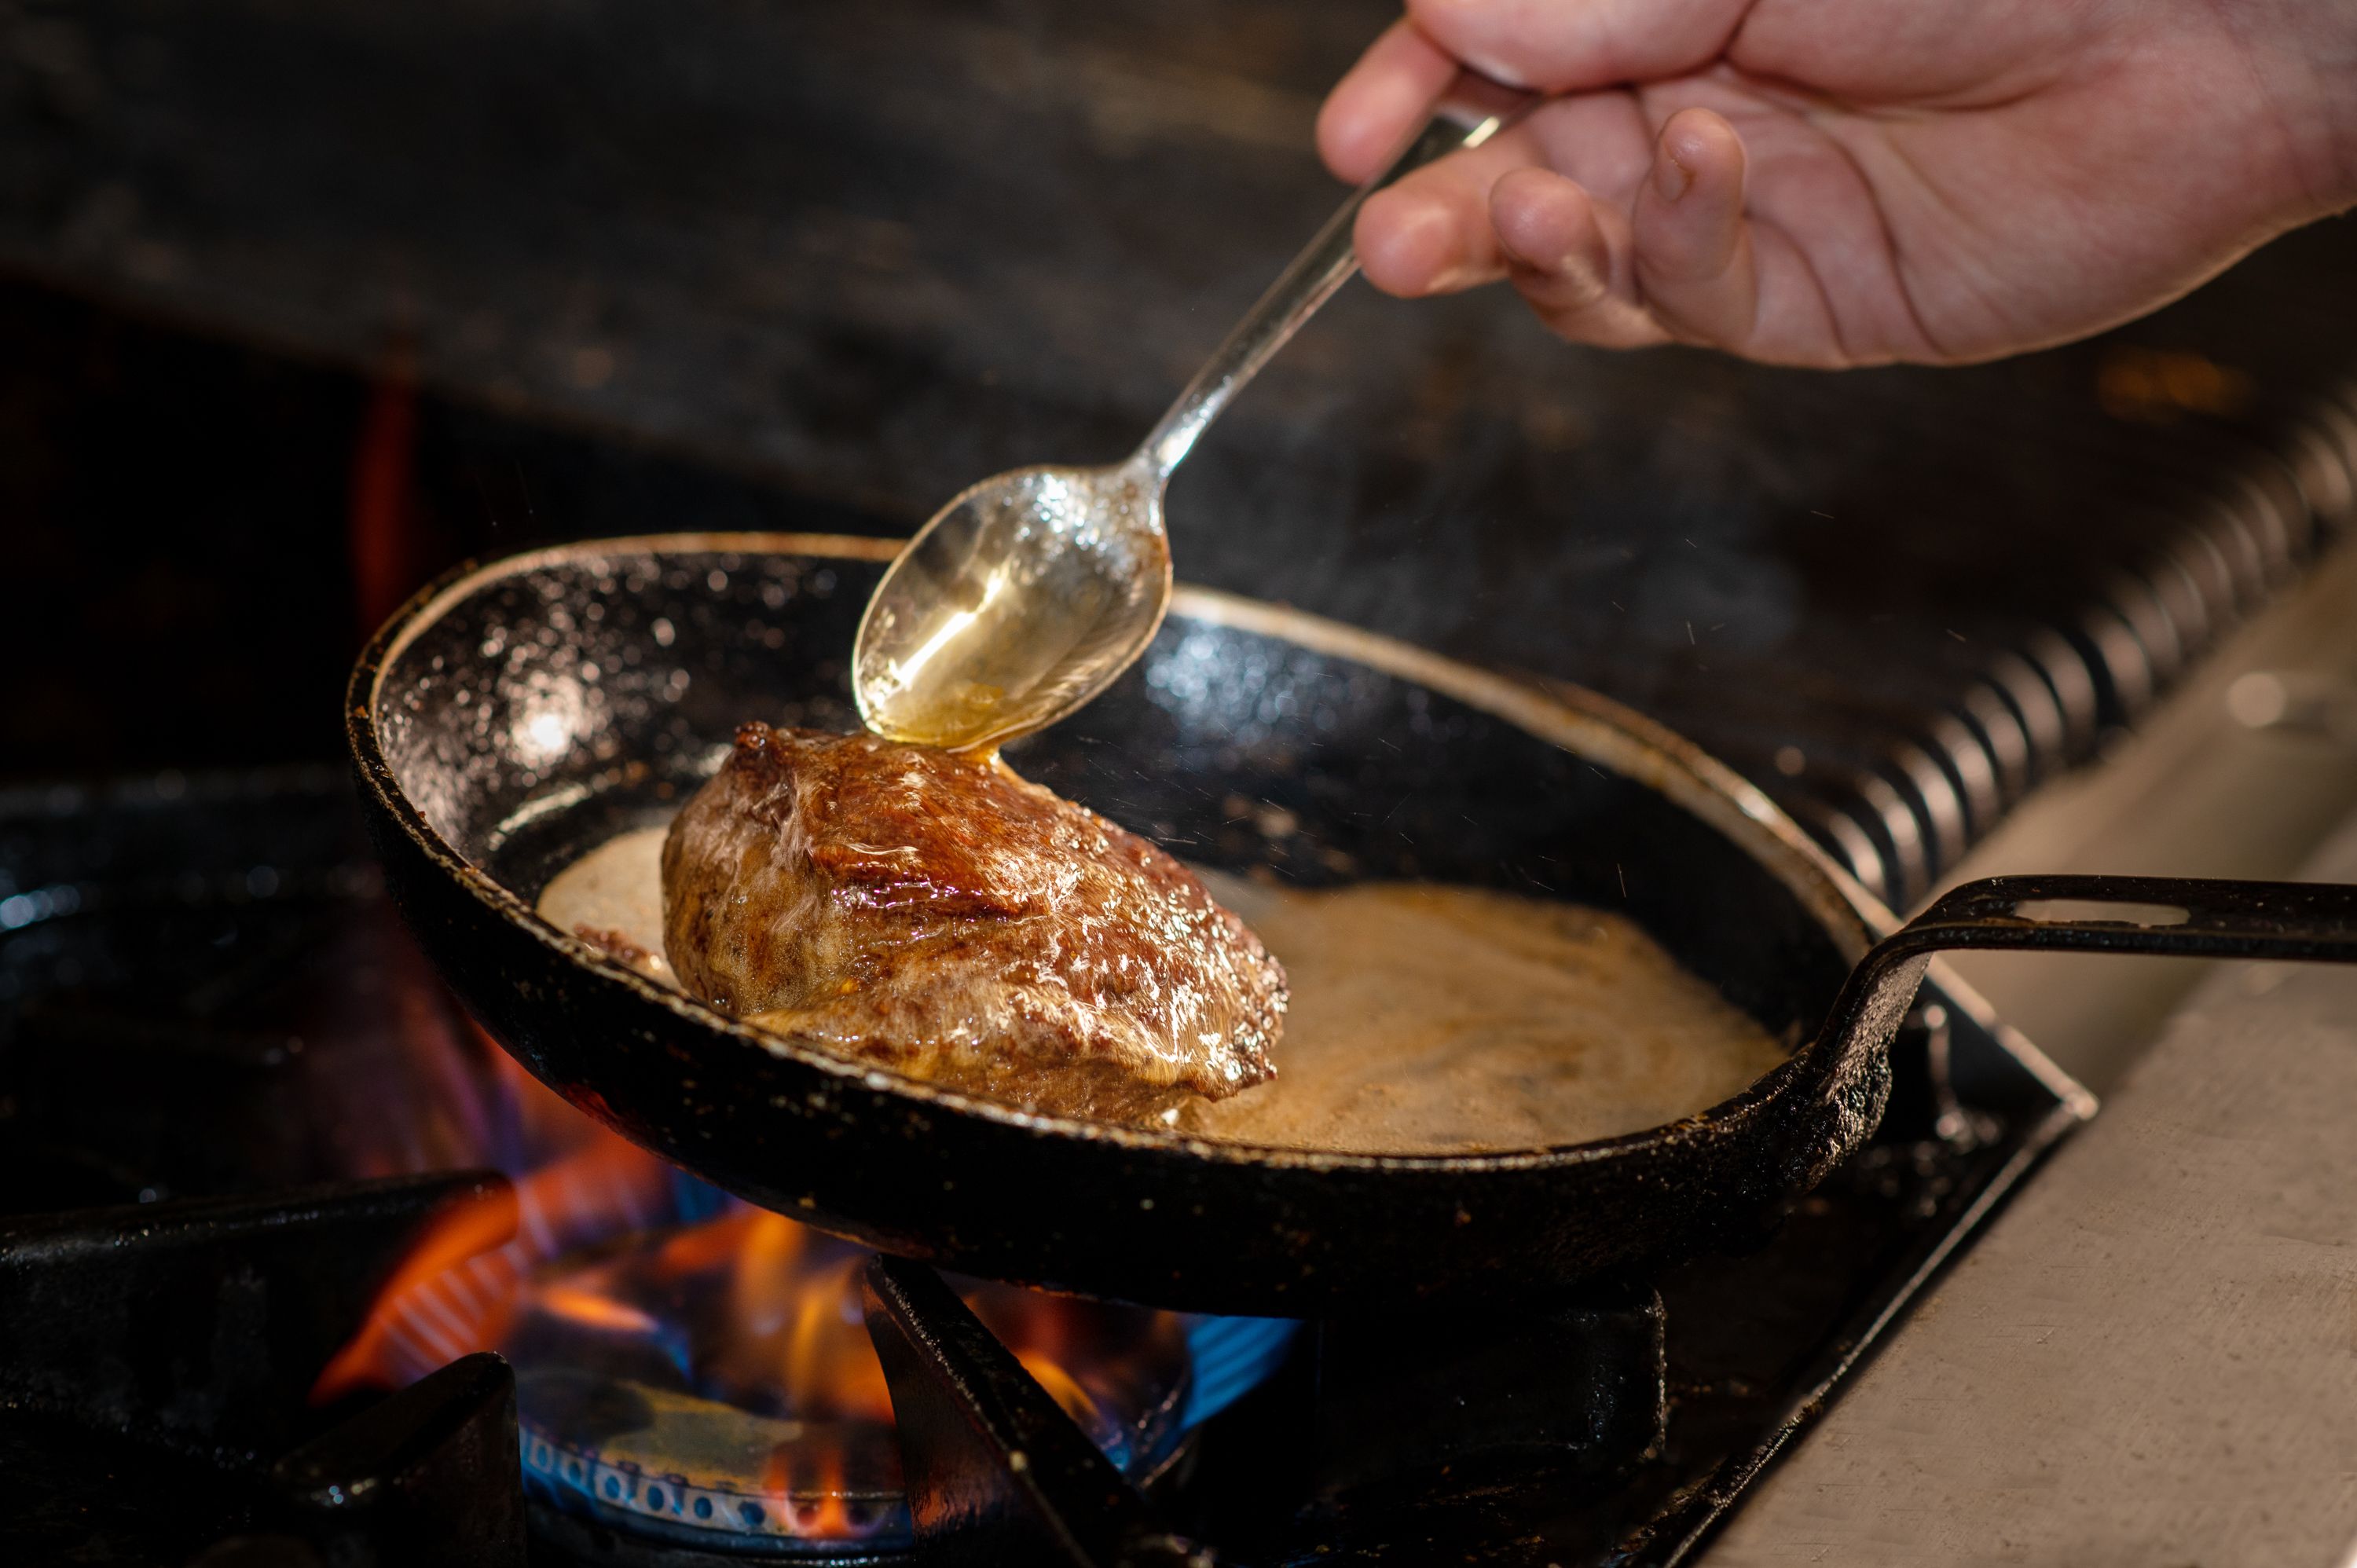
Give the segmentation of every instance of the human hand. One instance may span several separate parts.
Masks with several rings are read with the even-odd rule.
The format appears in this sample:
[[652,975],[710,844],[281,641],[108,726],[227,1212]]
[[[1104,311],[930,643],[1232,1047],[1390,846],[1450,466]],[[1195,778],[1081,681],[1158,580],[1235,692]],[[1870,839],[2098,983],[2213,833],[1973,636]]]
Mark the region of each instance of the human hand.
[[1561,95],[1484,145],[1431,165],[1366,201],[1354,231],[1364,273],[1387,293],[1419,297],[1509,277],[1545,324],[1568,339],[1616,348],[1685,340],[1772,362],[1827,366],[1985,360],[2084,335],[2145,312],[2188,290],[2269,237],[2357,200],[2357,5],[2342,0],[1408,0],[1407,17],[1383,35],[1329,96],[1317,128],[1324,159],[1345,180],[1371,178],[1464,62],[1494,78]]

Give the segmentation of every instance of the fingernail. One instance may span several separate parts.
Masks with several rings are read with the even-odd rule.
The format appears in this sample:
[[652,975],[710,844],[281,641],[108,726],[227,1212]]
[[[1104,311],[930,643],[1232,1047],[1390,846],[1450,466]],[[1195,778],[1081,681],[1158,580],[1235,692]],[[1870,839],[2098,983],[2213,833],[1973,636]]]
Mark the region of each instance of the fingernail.
[[1654,165],[1653,182],[1657,193],[1665,199],[1674,203],[1691,188],[1694,178],[1692,172],[1680,163],[1667,146],[1663,145],[1660,150]]

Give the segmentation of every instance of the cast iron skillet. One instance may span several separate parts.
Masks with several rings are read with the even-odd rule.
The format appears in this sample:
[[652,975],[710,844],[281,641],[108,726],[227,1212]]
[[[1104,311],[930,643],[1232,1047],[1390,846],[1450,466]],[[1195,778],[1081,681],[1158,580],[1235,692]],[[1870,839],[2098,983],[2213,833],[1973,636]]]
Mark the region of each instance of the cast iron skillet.
[[845,665],[859,613],[893,543],[813,535],[689,535],[588,542],[458,571],[415,597],[364,650],[349,686],[348,724],[366,809],[394,897],[432,960],[491,1034],[544,1081],[628,1137],[751,1201],[882,1247],[980,1274],[1188,1309],[1301,1316],[1391,1305],[1451,1290],[1532,1297],[1694,1251],[1812,1186],[1873,1130],[1889,1088],[1888,1047],[1932,950],[1948,946],[2058,946],[2357,961],[2357,889],[2098,878],[2001,879],[1964,887],[1880,946],[1844,882],[1761,794],[1674,736],[1596,697],[1548,695],[1380,638],[1255,602],[1183,589],[1152,650],[1113,690],[1070,720],[1008,750],[1018,769],[1201,864],[1266,867],[1297,884],[1415,877],[1509,888],[1626,910],[1726,996],[1800,1047],[1743,1095],[1665,1128],[1586,1144],[1474,1156],[1376,1157],[1252,1148],[1040,1115],[935,1088],[754,1032],[646,980],[531,913],[553,873],[617,832],[665,820],[717,764],[740,720],[854,728]]

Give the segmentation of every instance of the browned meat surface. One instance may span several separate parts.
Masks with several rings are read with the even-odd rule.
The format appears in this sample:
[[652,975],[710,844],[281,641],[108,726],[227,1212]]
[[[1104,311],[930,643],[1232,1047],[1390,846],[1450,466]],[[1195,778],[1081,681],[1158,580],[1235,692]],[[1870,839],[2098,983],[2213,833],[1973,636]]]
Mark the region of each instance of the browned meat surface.
[[996,763],[878,739],[748,725],[739,730],[733,754],[671,828],[662,859],[666,948],[682,985],[726,1013],[910,1074],[1044,1110],[1129,1122],[1170,1118],[1189,1095],[1221,1098],[1265,1079],[1287,998],[1282,971],[1253,933],[1178,863],[1151,844]]

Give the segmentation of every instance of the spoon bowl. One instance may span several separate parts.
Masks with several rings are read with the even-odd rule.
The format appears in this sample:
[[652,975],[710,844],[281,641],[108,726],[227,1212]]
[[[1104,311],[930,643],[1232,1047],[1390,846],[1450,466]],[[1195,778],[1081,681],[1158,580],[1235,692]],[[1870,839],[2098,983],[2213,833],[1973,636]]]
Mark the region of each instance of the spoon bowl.
[[1163,619],[1171,594],[1172,566],[1163,520],[1161,475],[1134,461],[1115,467],[1024,467],[988,478],[955,497],[913,538],[879,584],[856,634],[853,684],[862,719],[871,731],[893,741],[967,749],[987,748],[1045,725],[1097,695],[1143,652]]

